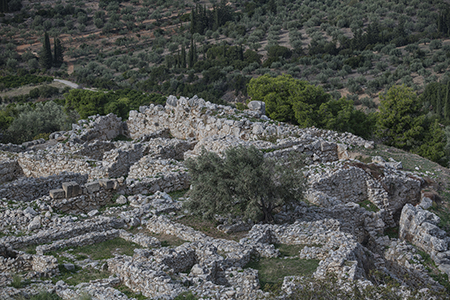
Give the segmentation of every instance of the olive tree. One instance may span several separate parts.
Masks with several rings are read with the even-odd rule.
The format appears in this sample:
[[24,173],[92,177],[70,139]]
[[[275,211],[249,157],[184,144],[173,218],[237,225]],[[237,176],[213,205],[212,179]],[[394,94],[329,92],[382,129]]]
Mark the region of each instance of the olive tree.
[[188,194],[190,198],[184,205],[194,214],[201,215],[205,218],[211,218],[216,214],[226,215],[230,214],[257,221],[272,222],[274,212],[283,206],[295,203],[301,200],[302,194],[303,173],[299,170],[301,159],[274,160],[265,157],[263,153],[254,147],[247,148],[241,146],[234,148],[229,148],[226,152],[223,159],[217,154],[203,150],[199,157],[185,161],[191,178],[191,189]]

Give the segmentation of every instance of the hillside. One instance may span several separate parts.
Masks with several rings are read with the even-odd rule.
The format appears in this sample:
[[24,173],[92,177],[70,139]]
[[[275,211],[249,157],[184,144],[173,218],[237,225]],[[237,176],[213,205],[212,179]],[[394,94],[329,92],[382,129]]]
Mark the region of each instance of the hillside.
[[53,38],[58,38],[65,49],[63,66],[50,72],[58,76],[68,77],[87,86],[103,88],[132,87],[143,91],[190,96],[196,94],[210,101],[244,99],[246,92],[245,84],[250,78],[268,73],[273,75],[285,73],[321,85],[336,98],[346,96],[372,110],[378,102],[378,94],[393,85],[403,83],[418,91],[423,91],[425,84],[439,80],[447,76],[449,41],[446,37],[445,20],[437,24],[438,14],[445,14],[448,4],[442,1],[339,1],[320,2],[310,1],[268,1],[262,0],[222,2],[148,1],[70,1],[33,3],[22,0],[22,10],[3,15],[1,32],[2,40],[3,67],[5,72],[21,67],[27,70],[36,70],[39,66],[33,58],[39,56],[45,30]]

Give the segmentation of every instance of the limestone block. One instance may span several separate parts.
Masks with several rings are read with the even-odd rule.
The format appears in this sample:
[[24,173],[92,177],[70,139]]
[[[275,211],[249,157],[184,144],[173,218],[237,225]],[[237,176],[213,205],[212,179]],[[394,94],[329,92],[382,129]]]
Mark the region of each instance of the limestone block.
[[94,193],[99,191],[100,189],[100,183],[97,181],[94,182],[86,183],[85,186],[88,193]]
[[423,197],[419,205],[424,209],[426,210],[432,206],[433,202],[430,198],[426,197]]
[[252,101],[248,103],[248,106],[250,110],[255,111],[261,114],[261,115],[265,115],[265,103],[261,101]]
[[63,190],[65,191],[66,197],[67,198],[71,198],[77,196],[81,194],[81,190],[80,186],[77,182],[73,182],[66,182],[62,183]]
[[126,204],[127,202],[127,198],[124,196],[123,195],[119,196],[116,200],[116,203],[119,204]]
[[264,129],[262,125],[258,123],[257,123],[255,124],[254,124],[252,132],[253,132],[253,134],[257,135],[261,135],[264,131]]
[[62,189],[52,189],[54,190],[50,190],[50,197],[53,199],[61,199],[65,197],[65,191]]
[[321,144],[321,151],[325,152],[330,151],[335,151],[337,150],[336,146],[337,147],[335,143],[332,143],[324,141]]
[[40,216],[36,216],[33,220],[28,226],[28,230],[31,231],[37,229],[39,229],[41,226],[41,220]]
[[166,103],[166,104],[171,106],[176,107],[177,105],[178,100],[177,100],[176,96],[171,95],[167,98]]
[[100,186],[104,188],[110,190],[108,189],[113,189],[115,185],[114,181],[109,179],[103,179],[99,180],[99,182]]
[[337,149],[338,159],[343,159],[345,160],[350,158],[350,157],[347,150],[349,148],[344,144],[337,144]]

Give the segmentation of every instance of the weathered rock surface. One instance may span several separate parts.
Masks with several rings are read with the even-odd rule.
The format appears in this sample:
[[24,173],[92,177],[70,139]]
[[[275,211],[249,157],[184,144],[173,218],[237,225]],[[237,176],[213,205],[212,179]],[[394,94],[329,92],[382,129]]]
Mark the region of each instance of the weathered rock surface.
[[[0,145],[0,231],[5,235],[0,238],[0,299],[12,299],[20,295],[36,294],[43,289],[55,292],[64,299],[75,299],[86,293],[94,299],[130,299],[117,288],[122,284],[132,291],[153,299],[172,299],[184,292],[191,292],[201,299],[263,299],[270,296],[259,287],[259,271],[248,267],[248,263],[254,258],[316,260],[320,262],[312,276],[317,279],[335,277],[343,284],[338,288],[368,287],[378,284],[372,274],[386,275],[404,286],[394,292],[401,298],[419,286],[442,291],[442,286],[428,274],[425,255],[429,255],[441,272],[450,275],[449,237],[439,226],[439,218],[427,210],[434,202],[423,189],[428,183],[417,175],[402,170],[402,163],[373,156],[371,165],[350,159],[350,150],[355,147],[374,148],[374,143],[353,135],[314,128],[302,128],[270,120],[265,115],[265,103],[255,101],[249,102],[249,109],[242,112],[227,106],[212,104],[197,97],[189,98],[169,96],[166,105],[151,105],[132,112],[126,122],[113,115],[93,116],[74,124],[71,131],[51,134],[52,142],[35,141],[20,145]],[[182,160],[197,156],[205,150],[223,155],[228,148],[236,146],[255,147],[262,150],[266,158],[279,159],[296,152],[304,157],[307,165],[303,170],[306,181],[305,196],[309,202],[281,208],[274,217],[277,224],[255,224],[227,216],[216,216],[221,223],[217,228],[228,234],[242,232],[238,240],[215,238],[182,223],[184,197],[178,198],[169,192],[189,189],[190,184],[188,171]],[[130,243],[135,250],[132,256],[113,252],[109,260],[79,259],[68,249],[112,240]],[[112,276],[71,286],[61,280],[54,284],[46,278],[58,276],[59,270],[76,273],[79,268],[89,268]],[[293,275],[284,278],[282,292],[288,294],[300,290],[304,277]],[[19,289],[9,286],[15,273],[25,274],[22,278],[31,280],[29,285]],[[298,253],[281,258],[278,244],[300,247]],[[384,232],[398,226],[399,238],[389,238]],[[60,253],[67,260],[60,263],[51,253]],[[131,137],[130,141],[112,141],[119,135]],[[170,240],[176,240],[178,246],[168,246]]]

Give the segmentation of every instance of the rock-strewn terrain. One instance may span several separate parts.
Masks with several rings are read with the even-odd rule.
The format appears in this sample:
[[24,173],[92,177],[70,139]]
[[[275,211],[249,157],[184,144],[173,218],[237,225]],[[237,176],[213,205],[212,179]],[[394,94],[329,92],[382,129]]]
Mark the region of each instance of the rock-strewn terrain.
[[[130,112],[130,118],[125,123],[113,115],[93,116],[74,125],[71,131],[51,134],[51,143],[30,143],[21,146],[1,145],[0,160],[0,229],[0,298],[7,299],[37,293],[42,289],[55,292],[64,299],[75,299],[87,292],[94,299],[129,299],[138,294],[153,299],[173,299],[183,293],[191,293],[201,299],[262,299],[272,297],[260,287],[260,270],[250,267],[255,259],[284,259],[284,263],[304,261],[317,262],[311,276],[317,279],[336,278],[344,288],[354,281],[361,287],[379,286],[374,274],[381,274],[404,287],[395,292],[404,295],[425,287],[432,291],[446,291],[436,276],[450,275],[450,238],[439,225],[440,218],[428,210],[433,202],[424,191],[428,183],[420,175],[402,170],[402,163],[375,158],[368,164],[350,158],[350,150],[355,147],[374,148],[374,143],[350,134],[309,128],[304,129],[270,120],[264,114],[264,105],[256,102],[248,106],[255,110],[242,111],[210,103],[196,97],[189,99],[170,96],[165,106],[153,105]],[[291,209],[283,209],[275,215],[276,224],[254,224],[220,217],[216,231],[225,231],[220,237],[211,233],[210,228],[188,226],[184,220],[190,218],[181,206],[185,198],[173,197],[167,193],[189,189],[190,183],[184,159],[199,155],[203,149],[222,154],[228,147],[255,145],[273,159],[295,152],[304,154],[307,164],[303,171],[307,182],[304,193],[306,201]],[[305,274],[290,274],[284,280],[280,294],[280,300],[299,287]],[[289,255],[282,254],[280,244],[297,250]],[[386,233],[398,230],[399,236],[390,238]],[[112,247],[107,256],[99,254]],[[115,139],[129,136],[127,141]]]

